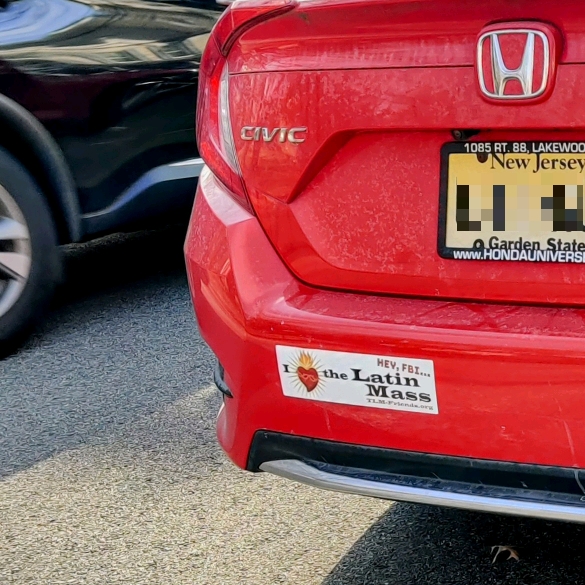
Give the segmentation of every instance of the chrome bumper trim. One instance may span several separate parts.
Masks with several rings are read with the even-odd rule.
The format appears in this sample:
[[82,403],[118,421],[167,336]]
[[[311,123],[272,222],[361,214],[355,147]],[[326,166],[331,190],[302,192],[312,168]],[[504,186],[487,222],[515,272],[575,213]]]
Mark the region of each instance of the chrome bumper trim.
[[[155,217],[160,213],[164,213],[176,202],[182,205],[188,199],[191,205],[196,187],[196,181],[205,167],[204,161],[200,158],[195,158],[158,166],[149,170],[128,187],[111,203],[105,208],[82,215],[83,230],[85,236],[114,231],[127,224],[138,221],[148,216]],[[167,196],[161,196],[160,189],[166,190]]]
[[471,494],[474,486],[467,485],[466,493],[430,489],[375,481],[327,472],[297,460],[277,460],[265,462],[260,465],[260,470],[315,487],[339,492],[373,497],[391,500],[451,507],[476,511],[562,521],[585,523],[585,500],[583,507],[575,505],[552,504],[545,501],[529,501],[510,498],[497,498]]
[[195,158],[156,167],[150,170],[143,175],[129,187],[111,204],[106,208],[95,212],[84,214],[81,219],[89,220],[108,215],[117,210],[122,208],[129,202],[135,199],[153,185],[183,179],[195,178],[199,177],[204,167],[204,161],[199,158]]
[[199,176],[205,164],[202,158],[194,158],[190,159],[169,164],[168,167],[183,167],[185,166],[190,167],[193,171],[191,176]]

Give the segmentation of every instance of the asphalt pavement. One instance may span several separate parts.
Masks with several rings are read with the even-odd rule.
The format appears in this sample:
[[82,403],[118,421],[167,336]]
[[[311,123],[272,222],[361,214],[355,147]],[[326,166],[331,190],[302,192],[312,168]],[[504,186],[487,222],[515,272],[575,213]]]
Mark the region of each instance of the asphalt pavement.
[[[263,474],[241,472],[228,462],[215,442],[214,425],[220,399],[211,383],[212,355],[198,335],[190,303],[182,257],[183,228],[174,226],[160,230],[112,237],[67,249],[67,277],[46,323],[22,351],[0,363],[0,584],[272,585],[547,584],[582,583],[585,560],[585,527],[499,517],[437,508],[392,503],[320,491]],[[491,563],[490,548],[501,544],[516,547],[520,560]]]

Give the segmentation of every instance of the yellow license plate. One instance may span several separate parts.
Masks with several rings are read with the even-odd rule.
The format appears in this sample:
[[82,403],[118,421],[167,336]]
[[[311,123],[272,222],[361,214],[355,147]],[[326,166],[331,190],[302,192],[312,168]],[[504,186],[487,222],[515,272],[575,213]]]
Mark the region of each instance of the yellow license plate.
[[579,263],[585,262],[584,191],[585,179],[585,142],[463,142],[446,144],[442,149],[441,200],[439,231],[439,256],[460,260],[482,260]]

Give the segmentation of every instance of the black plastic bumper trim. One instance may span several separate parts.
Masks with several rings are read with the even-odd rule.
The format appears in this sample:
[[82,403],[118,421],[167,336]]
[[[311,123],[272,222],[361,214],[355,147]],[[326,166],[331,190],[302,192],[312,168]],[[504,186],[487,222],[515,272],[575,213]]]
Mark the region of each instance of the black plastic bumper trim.
[[565,495],[578,496],[585,502],[585,493],[581,487],[585,482],[585,470],[570,468],[437,455],[433,454],[395,450],[315,439],[260,430],[255,435],[249,455],[247,470],[258,471],[263,463],[281,460],[297,460],[319,467],[337,467],[337,473],[342,473],[342,468],[347,469],[347,473],[357,470],[371,476],[377,473],[407,476],[414,479],[437,480],[487,487],[546,492]]
[[224,369],[222,365],[218,361],[214,369],[214,382],[220,392],[226,397],[233,398],[233,394],[232,393],[227,385],[224,380]]

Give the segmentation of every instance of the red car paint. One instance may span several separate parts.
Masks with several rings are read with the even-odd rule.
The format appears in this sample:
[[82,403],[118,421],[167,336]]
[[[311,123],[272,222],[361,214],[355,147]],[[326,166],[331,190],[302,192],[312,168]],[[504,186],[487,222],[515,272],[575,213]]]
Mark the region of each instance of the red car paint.
[[[185,248],[190,286],[201,332],[225,369],[225,384],[231,389],[218,420],[218,439],[230,457],[245,468],[254,434],[260,430],[410,451],[534,464],[585,468],[585,271],[581,264],[457,261],[437,255],[440,149],[456,128],[481,130],[472,140],[585,140],[585,6],[580,2],[551,3],[550,1],[312,0],[300,3],[262,0],[240,3],[256,16],[253,25],[235,30],[247,20],[232,18],[232,30],[209,43],[202,69],[208,67],[208,92],[199,102],[199,147],[210,168],[202,175]],[[439,414],[436,416],[284,397],[276,360],[275,345],[424,359],[434,361]],[[546,99],[536,104],[489,103],[479,93],[474,60],[478,35],[493,23],[539,21],[556,33],[558,63],[554,84]],[[234,143],[231,155],[217,119],[221,71],[229,69],[229,120]],[[242,127],[265,128],[269,139],[275,129],[306,128],[306,141],[242,140]]]

